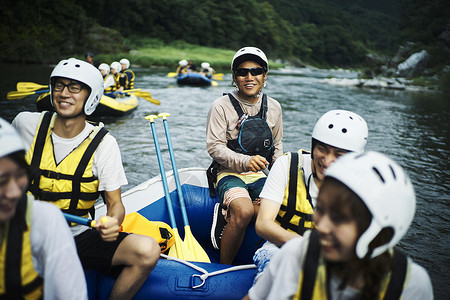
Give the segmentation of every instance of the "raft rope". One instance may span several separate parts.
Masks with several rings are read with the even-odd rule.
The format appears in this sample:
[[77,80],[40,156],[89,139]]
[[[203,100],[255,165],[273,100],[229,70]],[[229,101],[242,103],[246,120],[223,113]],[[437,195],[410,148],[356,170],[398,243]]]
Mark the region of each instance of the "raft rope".
[[175,257],[169,256],[161,253],[160,256],[166,259],[173,260],[179,262],[188,266],[204,274],[201,275],[197,274],[193,274],[192,277],[197,277],[201,279],[202,283],[198,285],[192,286],[192,289],[194,289],[202,287],[205,283],[207,278],[213,276],[229,272],[248,269],[254,269],[257,267],[253,264],[250,264],[230,267],[228,268],[216,271],[210,273],[204,269],[200,267],[185,260],[180,259]]

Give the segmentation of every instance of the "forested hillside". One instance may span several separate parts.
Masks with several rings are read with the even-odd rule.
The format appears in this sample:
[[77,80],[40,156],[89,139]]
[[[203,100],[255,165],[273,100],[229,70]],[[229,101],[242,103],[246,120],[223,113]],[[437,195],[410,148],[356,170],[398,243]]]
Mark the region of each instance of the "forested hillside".
[[[382,0],[375,1],[369,0],[268,0],[264,1],[204,0],[193,1],[183,0],[112,0],[66,1],[46,0],[24,1],[2,1],[0,32],[1,60],[12,62],[53,62],[66,55],[79,54],[89,49],[99,52],[117,52],[131,49],[128,41],[139,42],[140,38],[156,39],[165,43],[180,41],[206,46],[230,49],[237,49],[244,45],[256,45],[266,50],[272,57],[318,65],[350,67],[363,64],[367,54],[372,52],[393,55],[404,42],[414,42],[416,50],[426,49],[433,54],[432,63],[445,63],[441,60],[448,59],[448,41],[438,38],[450,22],[450,5],[448,0],[400,0],[396,1]],[[433,61],[433,57],[438,57],[438,61]]]

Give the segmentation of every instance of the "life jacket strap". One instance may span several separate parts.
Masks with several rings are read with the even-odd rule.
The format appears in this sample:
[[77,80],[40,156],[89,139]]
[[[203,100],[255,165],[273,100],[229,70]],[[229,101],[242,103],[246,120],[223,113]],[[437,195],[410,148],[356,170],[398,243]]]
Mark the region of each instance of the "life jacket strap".
[[407,271],[407,259],[406,255],[396,248],[394,248],[394,263],[393,268],[388,287],[385,294],[384,300],[399,300],[402,293]]
[[22,286],[21,268],[22,264],[23,233],[27,228],[28,224],[27,224],[25,216],[27,208],[27,195],[24,194],[17,205],[15,216],[11,220],[9,225],[5,267],[5,287],[6,294],[11,299],[22,299],[23,296],[29,293],[41,285],[43,281],[41,277],[37,276],[29,283],[25,286]]

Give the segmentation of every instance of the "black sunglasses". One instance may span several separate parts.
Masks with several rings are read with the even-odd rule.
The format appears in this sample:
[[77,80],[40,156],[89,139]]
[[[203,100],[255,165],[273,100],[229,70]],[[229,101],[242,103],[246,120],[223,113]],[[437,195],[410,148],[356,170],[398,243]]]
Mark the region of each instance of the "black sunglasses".
[[53,90],[57,92],[62,92],[66,86],[70,92],[74,94],[80,93],[83,87],[83,85],[79,83],[73,82],[72,82],[68,84],[67,85],[60,81],[56,81],[53,87]]
[[244,77],[248,75],[249,71],[252,76],[256,76],[260,75],[264,73],[264,68],[258,67],[254,68],[240,68],[235,70],[235,75]]

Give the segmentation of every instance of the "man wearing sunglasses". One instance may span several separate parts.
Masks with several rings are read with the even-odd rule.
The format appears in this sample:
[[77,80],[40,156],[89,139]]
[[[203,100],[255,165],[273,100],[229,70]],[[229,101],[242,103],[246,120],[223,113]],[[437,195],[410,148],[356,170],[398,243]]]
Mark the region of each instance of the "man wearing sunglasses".
[[33,171],[29,188],[36,199],[53,203],[66,213],[87,217],[95,211],[93,207],[101,192],[107,207],[107,216],[98,216],[95,229],[80,225],[70,224],[80,260],[84,268],[118,276],[110,294],[110,299],[131,299],[141,286],[155,266],[161,250],[155,239],[150,237],[119,232],[120,226],[124,218],[125,212],[121,197],[121,186],[127,184],[117,140],[104,128],[102,123],[95,125],[86,122],[86,117],[94,112],[103,94],[103,79],[99,70],[88,63],[77,59],[72,58],[60,62],[54,69],[50,77],[50,97],[55,113],[47,112],[40,113],[22,112],[14,119],[13,123],[25,141],[27,150],[26,159]]
[[282,112],[280,104],[275,100],[262,93],[262,89],[266,84],[268,69],[268,61],[265,54],[260,49],[253,47],[244,47],[236,52],[231,65],[235,90],[215,100],[209,111],[206,136],[208,153],[213,158],[213,162],[208,170],[208,179],[210,183],[210,191],[215,193],[214,184],[220,197],[220,203],[215,204],[213,222],[211,230],[211,238],[213,246],[220,251],[220,262],[224,264],[232,264],[244,238],[245,231],[250,221],[255,219],[259,208],[259,194],[264,184],[266,177],[263,172],[283,153],[281,140],[283,132],[282,123]]

